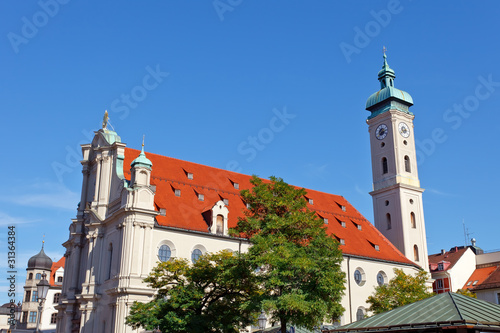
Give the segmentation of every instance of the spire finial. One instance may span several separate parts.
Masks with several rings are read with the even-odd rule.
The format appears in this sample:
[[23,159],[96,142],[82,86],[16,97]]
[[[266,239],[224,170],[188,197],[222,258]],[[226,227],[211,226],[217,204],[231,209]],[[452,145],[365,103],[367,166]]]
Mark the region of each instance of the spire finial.
[[44,244],[45,242],[44,237],[45,239],[45,234],[43,234],[42,245],[42,250],[44,248]]
[[387,50],[385,46],[383,46],[383,50],[384,58],[386,56],[386,52]]

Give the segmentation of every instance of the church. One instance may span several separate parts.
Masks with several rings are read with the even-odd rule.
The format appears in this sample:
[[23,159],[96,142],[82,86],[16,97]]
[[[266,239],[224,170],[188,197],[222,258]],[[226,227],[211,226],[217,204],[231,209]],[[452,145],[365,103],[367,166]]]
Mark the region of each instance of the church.
[[[91,143],[82,146],[82,165],[83,181],[77,214],[69,226],[69,239],[63,244],[66,249],[64,276],[58,311],[57,333],[78,332],[85,333],[136,332],[124,322],[133,301],[148,302],[155,293],[142,281],[159,261],[165,261],[171,258],[186,258],[195,262],[201,254],[228,249],[234,251],[246,251],[250,245],[247,240],[229,236],[228,231],[243,215],[246,205],[240,195],[240,190],[251,188],[251,176],[147,152],[128,148],[117,133],[108,129],[106,117],[101,129],[97,130]],[[414,103],[410,95],[394,86],[395,73],[389,66],[384,53],[383,67],[378,74],[381,88],[367,99],[366,108],[371,113],[367,120],[372,157],[374,225],[366,219],[343,196],[306,189],[308,207],[322,219],[329,233],[337,239],[343,254],[342,268],[346,275],[345,295],[342,302],[345,311],[338,323],[342,325],[364,318],[368,307],[366,300],[373,292],[375,286],[387,283],[394,275],[393,269],[398,268],[409,274],[428,269],[426,239],[421,188],[418,177],[413,126],[414,115],[408,109]]]

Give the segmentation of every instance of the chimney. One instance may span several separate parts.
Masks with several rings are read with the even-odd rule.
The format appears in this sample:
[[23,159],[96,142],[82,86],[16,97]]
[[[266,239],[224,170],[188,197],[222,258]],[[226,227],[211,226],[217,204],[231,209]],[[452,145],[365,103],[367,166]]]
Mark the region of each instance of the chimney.
[[441,255],[444,255],[446,251],[444,250],[446,249],[441,249]]

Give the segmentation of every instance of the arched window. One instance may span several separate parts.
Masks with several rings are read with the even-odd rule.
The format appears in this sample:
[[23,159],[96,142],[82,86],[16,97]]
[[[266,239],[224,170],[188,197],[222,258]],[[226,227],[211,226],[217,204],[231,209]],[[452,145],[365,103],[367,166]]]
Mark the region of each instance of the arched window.
[[418,246],[416,245],[414,245],[414,261],[419,261],[419,257]]
[[54,293],[53,303],[57,304],[59,303],[60,295],[61,295],[60,293],[56,293],[55,295]]
[[414,212],[411,212],[410,216],[411,218],[411,226],[412,228],[416,228],[416,220]]
[[357,321],[361,320],[365,318],[365,309],[363,307],[359,307],[356,313],[356,319]]
[[171,250],[169,246],[165,244],[163,246],[162,244],[158,252],[158,256],[160,261],[165,262],[169,260],[171,256]]
[[387,159],[388,158],[384,157],[382,159],[382,168],[383,174],[389,173],[388,172],[388,164]]
[[386,214],[387,230],[392,229],[391,215],[388,213]]
[[407,155],[404,157],[405,171],[407,172],[411,172],[410,159]]
[[51,313],[51,319],[50,323],[52,324],[56,324],[57,322],[57,313],[53,313],[52,315]]
[[33,278],[33,273],[29,273],[28,278],[28,280],[32,280]]
[[192,254],[191,258],[193,263],[197,263],[196,262],[202,254],[202,251],[199,249],[194,249],[192,252]]
[[41,278],[41,273],[37,273],[35,277],[36,280],[40,280]]
[[216,234],[221,235],[225,234],[224,233],[224,217],[221,215],[217,215],[216,222]]

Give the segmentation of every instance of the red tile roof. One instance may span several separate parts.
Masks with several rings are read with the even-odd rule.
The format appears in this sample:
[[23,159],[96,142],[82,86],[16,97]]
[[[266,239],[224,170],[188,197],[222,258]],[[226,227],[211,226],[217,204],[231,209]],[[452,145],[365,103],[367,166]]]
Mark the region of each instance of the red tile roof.
[[56,262],[53,262],[51,267],[50,280],[49,282],[51,286],[61,286],[61,284],[56,284],[55,281],[55,274],[57,270],[61,267],[65,268],[64,267],[65,263],[65,258],[64,256]]
[[[239,217],[244,217],[243,211],[247,208],[240,195],[240,190],[251,188],[251,176],[185,161],[146,152],[147,158],[153,162],[151,184],[156,186],[155,205],[157,210],[166,209],[166,216],[157,216],[158,225],[204,232],[208,232],[208,225],[202,214],[210,209],[220,200],[227,199],[229,212],[228,217],[228,224],[230,228],[236,226]],[[400,252],[367,220],[342,196],[335,195],[307,189],[307,198],[312,200],[312,204],[308,204],[309,208],[317,213],[321,218],[328,219],[327,230],[339,239],[345,239],[345,245],[340,246],[344,254],[353,255],[407,264],[416,265]],[[125,148],[124,173],[130,178],[130,163],[139,155],[141,151]],[[197,198],[200,193],[204,196],[203,202]],[[175,196],[175,190],[180,190],[180,196]],[[192,179],[188,179],[188,172],[193,175]],[[235,189],[235,183],[239,184],[239,189]],[[346,222],[343,228],[341,222]],[[377,251],[375,245],[379,246]]]
[[500,266],[491,266],[493,267],[488,267],[477,269],[475,271],[469,279],[468,281],[474,281],[478,280],[478,284],[469,286],[469,289],[472,289],[473,291],[500,287]]
[[443,262],[443,269],[441,271],[445,271],[451,269],[466,251],[469,248],[460,248],[456,247],[443,254],[440,253],[431,255],[428,256],[430,270],[432,274],[432,272],[436,272],[440,270],[438,270],[438,263]]

